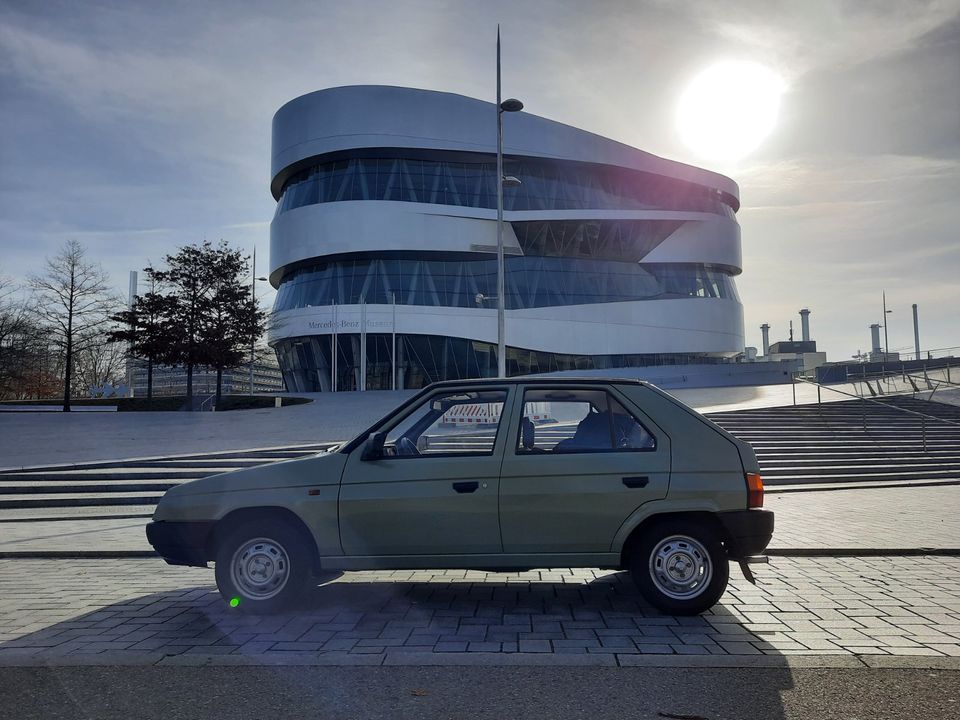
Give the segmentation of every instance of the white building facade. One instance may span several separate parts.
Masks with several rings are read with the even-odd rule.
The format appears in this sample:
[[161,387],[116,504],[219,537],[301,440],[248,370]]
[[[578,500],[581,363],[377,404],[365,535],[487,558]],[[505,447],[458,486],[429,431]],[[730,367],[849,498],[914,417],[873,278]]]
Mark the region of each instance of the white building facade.
[[[271,226],[270,282],[278,289],[271,339],[289,392],[420,387],[436,380],[497,376],[496,255],[496,105],[458,95],[399,87],[351,86],[313,92],[285,104],[274,116],[271,190],[278,204]],[[734,279],[742,271],[737,184],[724,176],[668,160],[576,128],[523,112],[504,114],[504,174],[520,179],[520,186],[504,188],[507,375],[577,371],[612,374],[629,367],[634,374],[721,364],[744,351],[743,314]]]

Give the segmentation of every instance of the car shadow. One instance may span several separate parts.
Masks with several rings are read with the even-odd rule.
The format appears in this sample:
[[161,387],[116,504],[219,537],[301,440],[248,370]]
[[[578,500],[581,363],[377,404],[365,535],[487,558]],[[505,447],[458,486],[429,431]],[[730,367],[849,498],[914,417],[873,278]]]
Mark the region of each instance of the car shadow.
[[[345,664],[360,655],[430,657],[428,664],[459,664],[449,653],[483,653],[483,665],[524,665],[511,655],[551,655],[551,664],[591,665],[603,660],[640,674],[662,666],[718,668],[756,664],[758,670],[749,690],[766,718],[783,717],[780,695],[794,685],[785,657],[750,628],[729,594],[707,614],[690,617],[666,616],[645,603],[625,572],[564,574],[565,582],[534,580],[526,573],[483,574],[474,580],[469,572],[452,582],[448,571],[434,576],[429,571],[348,574],[327,577],[307,594],[296,611],[266,616],[251,615],[226,605],[213,585],[154,593],[115,603],[0,643],[0,664],[15,664],[18,657],[28,664],[71,664],[81,655],[144,656],[230,655],[263,660],[264,666],[292,661],[309,664],[311,658],[343,659]],[[717,703],[724,704],[723,682],[701,685],[688,673],[663,716],[715,717]]]

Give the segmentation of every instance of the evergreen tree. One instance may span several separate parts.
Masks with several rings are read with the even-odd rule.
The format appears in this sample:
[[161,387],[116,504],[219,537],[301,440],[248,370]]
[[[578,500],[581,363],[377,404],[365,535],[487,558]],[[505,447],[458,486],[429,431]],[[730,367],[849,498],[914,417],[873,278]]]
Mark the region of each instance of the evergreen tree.
[[258,309],[246,282],[250,265],[240,251],[231,249],[224,240],[215,246],[209,242],[181,247],[176,254],[165,257],[166,270],[150,269],[150,275],[163,289],[167,304],[157,306],[161,330],[157,358],[165,363],[183,365],[187,373],[187,401],[192,405],[194,367],[201,366],[215,368],[217,372],[217,402],[222,396],[222,370],[237,367],[243,363],[246,351],[264,331],[265,313]]
[[247,259],[238,251],[230,249],[225,243],[221,243],[214,261],[213,271],[214,283],[209,310],[201,330],[201,339],[205,357],[205,365],[217,369],[216,404],[220,402],[222,394],[222,376],[225,369],[235,368],[243,364],[252,345],[263,334],[266,316],[257,306],[250,287],[245,282],[250,269]]
[[201,245],[189,245],[181,247],[176,254],[166,256],[167,270],[153,270],[152,278],[167,288],[166,296],[172,300],[163,317],[166,331],[167,346],[162,353],[167,363],[184,365],[187,375],[186,399],[192,408],[193,396],[193,373],[196,366],[205,364],[206,356],[201,340],[202,329],[211,311],[212,297],[216,283],[215,273],[217,250],[208,240]]
[[123,342],[127,344],[127,353],[128,357],[144,360],[147,366],[147,407],[151,407],[153,391],[153,375],[154,365],[168,363],[175,360],[176,356],[172,340],[177,334],[170,327],[170,320],[176,313],[176,298],[157,291],[155,276],[156,272],[152,267],[147,267],[144,271],[151,283],[151,291],[143,295],[136,295],[132,308],[112,315],[111,319],[119,325],[107,335],[108,342]]

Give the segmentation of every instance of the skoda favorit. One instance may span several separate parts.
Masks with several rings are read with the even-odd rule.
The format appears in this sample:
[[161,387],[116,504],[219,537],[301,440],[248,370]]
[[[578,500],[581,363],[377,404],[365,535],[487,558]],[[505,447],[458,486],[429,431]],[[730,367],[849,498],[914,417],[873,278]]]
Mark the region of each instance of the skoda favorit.
[[597,567],[629,570],[643,596],[658,609],[673,614],[697,614],[713,606],[725,592],[731,558],[751,577],[747,564],[767,547],[773,532],[773,513],[762,509],[763,487],[753,449],[656,387],[638,380],[520,378],[446,382],[430,385],[353,440],[313,456],[203,478],[168,490],[146,530],[150,542],[170,564],[205,566],[212,560],[220,593],[232,605],[251,612],[271,612],[292,606],[320,572],[368,569],[467,568],[513,571],[536,567]]

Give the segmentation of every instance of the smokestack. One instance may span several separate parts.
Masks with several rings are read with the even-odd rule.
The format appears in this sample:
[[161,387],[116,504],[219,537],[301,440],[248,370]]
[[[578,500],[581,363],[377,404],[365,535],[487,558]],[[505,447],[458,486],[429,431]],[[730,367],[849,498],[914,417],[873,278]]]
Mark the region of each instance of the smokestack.
[[880,341],[880,324],[874,323],[869,326],[871,331],[872,352],[878,354],[882,353],[882,349]]
[[769,355],[769,332],[770,326],[765,323],[760,326],[762,333],[762,342],[763,356],[765,357]]
[[921,354],[919,337],[918,314],[918,306],[915,302],[912,306],[915,346],[915,360],[921,360]]
[[806,342],[810,340],[809,321],[810,310],[805,308],[799,311],[801,318],[801,325],[802,341]]

